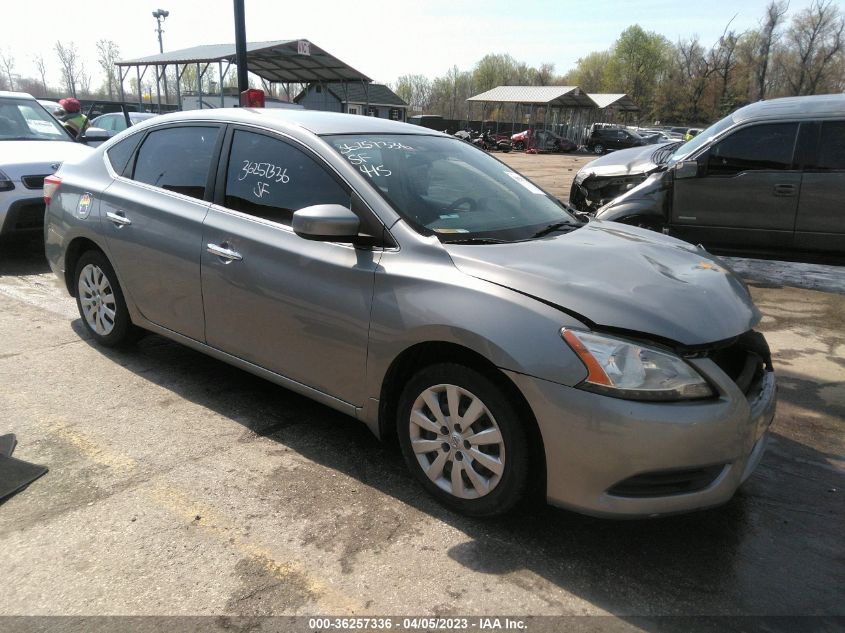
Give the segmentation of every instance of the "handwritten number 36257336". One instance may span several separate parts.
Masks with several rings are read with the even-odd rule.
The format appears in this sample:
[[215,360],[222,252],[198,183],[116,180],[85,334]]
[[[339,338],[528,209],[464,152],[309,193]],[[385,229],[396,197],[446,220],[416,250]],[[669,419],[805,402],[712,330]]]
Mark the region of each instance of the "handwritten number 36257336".
[[243,164],[238,180],[242,181],[252,174],[268,180],[272,180],[278,183],[287,184],[291,178],[287,174],[287,169],[271,163],[261,162],[252,162],[244,159]]

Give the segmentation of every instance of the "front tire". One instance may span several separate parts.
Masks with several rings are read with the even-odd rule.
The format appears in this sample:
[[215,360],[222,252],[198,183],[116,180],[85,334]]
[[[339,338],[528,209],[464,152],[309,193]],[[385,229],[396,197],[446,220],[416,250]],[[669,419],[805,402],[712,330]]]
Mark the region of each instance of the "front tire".
[[521,141],[517,141],[517,142],[513,144],[513,149],[516,151],[524,151],[525,149],[525,143]]
[[601,155],[605,153],[605,147],[601,144],[597,144],[592,147],[592,149],[593,153],[597,155]]
[[75,271],[76,303],[83,323],[88,331],[99,344],[108,347],[115,347],[131,342],[137,338],[137,330],[132,324],[122,291],[117,281],[116,273],[107,258],[101,252],[92,250],[84,253],[78,260]]
[[497,383],[475,370],[458,364],[436,364],[423,369],[411,378],[403,391],[398,408],[397,429],[402,453],[409,468],[424,488],[442,504],[460,513],[473,516],[491,516],[508,512],[524,497],[529,477],[529,446],[526,433],[515,406]]

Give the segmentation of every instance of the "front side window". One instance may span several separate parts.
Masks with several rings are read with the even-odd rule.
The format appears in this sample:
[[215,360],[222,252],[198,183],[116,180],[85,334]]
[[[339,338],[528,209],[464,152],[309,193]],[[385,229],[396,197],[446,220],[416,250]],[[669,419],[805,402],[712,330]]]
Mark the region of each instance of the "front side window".
[[138,153],[132,179],[178,193],[200,199],[204,198],[211,163],[219,131],[218,127],[185,126],[187,127],[172,127],[154,131],[148,134]]
[[282,140],[261,134],[236,129],[233,137],[226,176],[225,207],[285,225],[290,225],[295,211],[311,205],[324,204],[339,204],[350,208],[350,195],[326,169],[305,152]]
[[575,226],[580,224],[557,201],[529,181],[486,153],[457,139],[418,135],[341,135],[324,137],[352,165],[370,179],[374,188],[417,231],[427,235],[437,235],[441,241],[464,241],[468,238],[508,241],[530,239],[550,225],[558,223]]
[[717,143],[709,151],[707,173],[711,175],[731,175],[746,171],[781,170],[791,169],[798,123],[776,123],[751,126],[739,130]]

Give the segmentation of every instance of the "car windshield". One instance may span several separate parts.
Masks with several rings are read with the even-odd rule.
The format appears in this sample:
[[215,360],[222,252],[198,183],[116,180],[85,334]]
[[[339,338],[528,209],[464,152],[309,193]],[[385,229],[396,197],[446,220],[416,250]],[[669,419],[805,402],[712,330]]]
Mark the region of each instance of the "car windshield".
[[670,166],[684,159],[689,156],[698,149],[707,143],[710,139],[729,127],[734,123],[732,115],[729,115],[715,123],[676,149],[669,158],[668,162]]
[[370,178],[374,187],[403,218],[420,233],[437,236],[442,242],[467,242],[482,243],[525,240],[544,235],[551,232],[581,225],[561,203],[507,166],[482,151],[458,139],[417,135],[340,135],[326,137],[327,141],[352,165]]
[[34,100],[10,98],[1,98],[0,103],[0,140],[56,140],[72,142],[72,140],[55,118]]

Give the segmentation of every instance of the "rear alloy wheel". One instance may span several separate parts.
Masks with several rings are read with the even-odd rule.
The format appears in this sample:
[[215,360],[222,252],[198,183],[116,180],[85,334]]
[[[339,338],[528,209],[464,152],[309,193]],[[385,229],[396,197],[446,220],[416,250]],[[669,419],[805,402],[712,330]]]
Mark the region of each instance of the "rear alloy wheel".
[[597,155],[601,155],[605,153],[605,147],[601,144],[595,144],[592,149],[593,153]]
[[106,257],[98,251],[88,251],[81,256],[76,267],[76,300],[78,309],[86,328],[97,342],[105,346],[114,347],[135,339],[136,330],[131,322],[122,292],[120,288],[113,268]]
[[432,495],[445,505],[461,513],[477,516],[487,516],[507,512],[522,498],[528,478],[529,460],[526,435],[514,408],[504,395],[502,389],[485,376],[468,367],[452,364],[441,364],[425,368],[412,378],[403,392],[399,407],[398,434],[406,462],[415,476]]
[[521,141],[518,141],[513,144],[513,149],[516,151],[524,151],[525,149],[525,143]]

